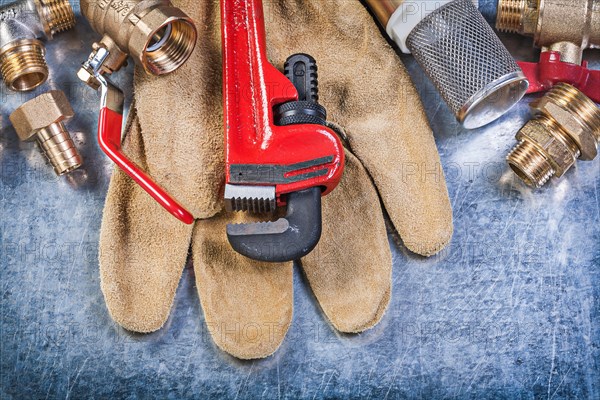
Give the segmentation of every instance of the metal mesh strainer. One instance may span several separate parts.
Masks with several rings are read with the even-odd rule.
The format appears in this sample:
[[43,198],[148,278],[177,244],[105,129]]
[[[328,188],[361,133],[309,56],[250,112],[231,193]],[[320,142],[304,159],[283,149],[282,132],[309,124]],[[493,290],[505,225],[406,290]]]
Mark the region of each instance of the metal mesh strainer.
[[518,65],[480,13],[470,0],[456,0],[443,6],[422,20],[410,33],[407,39],[407,46],[439,91],[459,120],[467,128],[475,128],[487,124],[503,114],[522,98],[529,85]]

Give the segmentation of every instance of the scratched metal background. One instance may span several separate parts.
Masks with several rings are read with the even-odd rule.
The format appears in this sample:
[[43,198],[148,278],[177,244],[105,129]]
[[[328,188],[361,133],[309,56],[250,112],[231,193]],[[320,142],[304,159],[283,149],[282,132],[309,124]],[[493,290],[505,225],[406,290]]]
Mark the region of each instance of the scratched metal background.
[[[217,349],[206,331],[190,267],[185,269],[169,324],[156,334],[138,335],[126,332],[109,318],[99,286],[97,248],[101,212],[112,166],[98,148],[95,138],[97,95],[73,78],[95,37],[81,17],[75,31],[58,36],[47,45],[53,79],[36,93],[55,87],[67,91],[78,116],[68,124],[86,161],[85,167],[70,178],[56,178],[34,145],[19,143],[7,117],[23,101],[32,97],[7,91],[2,84],[0,152],[1,176],[1,245],[0,398],[176,398],[193,397],[263,398],[600,398],[600,161],[580,163],[562,179],[534,192],[522,186],[508,171],[502,159],[514,142],[513,135],[528,118],[526,101],[494,124],[470,133],[461,129],[410,56],[402,56],[423,97],[446,171],[455,217],[455,237],[446,252],[429,260],[408,255],[395,234],[388,235],[394,253],[393,299],[380,325],[362,335],[341,335],[331,330],[300,273],[295,273],[295,312],[293,324],[281,348],[274,356],[262,361],[240,362]],[[531,40],[513,36],[501,36],[518,59],[535,60]],[[495,5],[493,0],[481,1],[481,9],[492,21]],[[131,68],[118,74],[122,87],[129,87]],[[594,68],[600,68],[599,52],[586,52]]]

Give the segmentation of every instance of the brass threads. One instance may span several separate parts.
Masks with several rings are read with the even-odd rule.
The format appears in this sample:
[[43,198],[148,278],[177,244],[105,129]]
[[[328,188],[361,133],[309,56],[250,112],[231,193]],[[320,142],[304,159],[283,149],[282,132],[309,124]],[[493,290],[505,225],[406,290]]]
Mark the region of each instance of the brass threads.
[[36,141],[58,176],[72,171],[82,165],[82,160],[68,131],[63,122],[75,115],[64,93],[58,89],[43,94],[23,104],[16,110],[9,117],[21,141]]
[[195,40],[196,32],[194,27],[188,22],[184,20],[177,20],[167,24],[160,29],[164,30],[168,27],[169,36],[164,39],[164,43],[154,50],[149,52],[150,43],[147,45],[143,55],[143,60],[150,71],[156,75],[162,75],[173,71],[180,67],[189,57],[195,46]]
[[533,37],[535,46],[540,48],[544,51],[558,51],[562,61],[581,65],[583,49],[600,47],[600,0],[543,0],[499,0],[497,9],[496,28],[501,31],[516,33]]
[[54,34],[74,27],[75,23],[75,16],[68,0],[19,0],[0,7],[0,33],[0,72],[7,86],[13,90],[20,91],[29,91],[44,83],[48,76],[48,69],[45,59],[45,47],[39,39],[47,38],[51,39]]
[[3,79],[8,87],[17,91],[26,91],[34,89],[45,82],[48,76],[48,67],[45,60],[45,49],[42,43],[37,40],[33,39],[31,40],[22,40],[15,43],[13,47],[3,52],[0,56],[0,71]]
[[530,121],[517,133],[516,137],[519,142],[507,156],[507,161],[512,170],[528,185],[537,188],[541,187],[553,176],[560,177],[573,166],[577,159],[592,160],[597,156],[600,139],[600,110],[594,102],[577,89],[570,85],[562,83],[556,86],[543,97],[531,104],[534,118]]
[[555,171],[550,163],[543,153],[537,149],[537,147],[528,141],[522,140],[512,150],[507,157],[508,164],[515,173],[529,186],[538,188],[544,185],[555,173]]
[[[95,74],[110,74],[120,69],[126,62],[127,56],[131,56],[148,74],[161,75],[173,72],[184,64],[191,55],[196,45],[197,33],[194,23],[184,12],[173,6],[169,0],[155,0],[151,1],[133,0],[129,1],[130,7],[122,11],[118,0],[81,0],[81,11],[95,31],[102,35],[101,40],[94,44],[92,53],[78,74],[81,80],[95,89],[98,85]],[[99,49],[104,49],[100,60]]]
[[496,27],[500,31],[512,33],[518,33],[523,25],[524,12],[526,4],[526,0],[499,0],[498,5],[498,9]]
[[40,0],[41,12],[47,24],[50,36],[73,28],[76,22],[73,10],[68,0]]

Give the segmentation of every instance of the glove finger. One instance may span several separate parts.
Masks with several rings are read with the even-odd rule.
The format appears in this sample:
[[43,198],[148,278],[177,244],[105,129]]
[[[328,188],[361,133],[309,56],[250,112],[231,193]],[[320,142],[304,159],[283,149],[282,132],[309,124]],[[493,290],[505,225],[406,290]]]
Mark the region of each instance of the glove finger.
[[[161,208],[154,200],[123,172],[115,168],[110,183],[104,210],[100,234],[99,256],[101,287],[109,313],[116,322],[128,330],[139,332],[152,332],[162,327],[167,320],[182,271],[185,265],[192,231],[192,226],[183,224]],[[132,117],[129,124],[130,129],[125,141],[128,153],[134,161],[143,167],[145,163],[142,155],[144,147],[142,135],[136,118]]]
[[366,168],[378,189],[388,213],[405,244],[411,251],[424,255],[430,255],[440,250],[450,241],[452,234],[452,212],[445,181],[434,139],[418,95],[400,59],[387,43],[372,18],[359,1],[337,0],[314,0],[308,4],[304,2],[270,2],[265,4],[268,9],[267,39],[270,59],[277,65],[282,65],[288,55],[297,52],[308,52],[317,60],[321,103],[326,107],[329,119],[344,127],[350,147]]
[[246,359],[264,358],[274,353],[281,344],[291,323],[293,307],[292,263],[263,263],[254,261],[235,252],[227,241],[225,226],[227,222],[242,222],[243,214],[221,214],[211,219],[197,221],[192,243],[194,265],[198,290],[208,329],[218,347],[237,358]]
[[378,323],[389,303],[391,291],[391,275],[392,259],[388,242],[386,229],[377,193],[367,173],[356,157],[346,150],[346,164],[343,178],[335,191],[322,199],[323,229],[321,239],[314,251],[302,259],[302,265],[311,287],[325,314],[337,330],[352,333],[364,331]]
[[145,152],[149,174],[197,218],[208,218],[222,209],[221,190],[224,182],[222,88],[220,25],[219,3],[214,1],[177,0],[172,2],[194,19],[199,35],[194,52],[185,64],[176,71],[167,75],[151,76],[138,67],[135,76],[135,95],[140,123],[146,143]]

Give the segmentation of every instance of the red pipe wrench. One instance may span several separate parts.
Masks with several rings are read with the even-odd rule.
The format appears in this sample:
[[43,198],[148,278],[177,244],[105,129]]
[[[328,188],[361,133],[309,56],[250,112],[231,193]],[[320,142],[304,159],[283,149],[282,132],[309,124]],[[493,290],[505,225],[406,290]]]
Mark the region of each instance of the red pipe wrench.
[[225,201],[227,210],[262,212],[274,211],[277,206],[287,206],[286,216],[274,222],[228,225],[227,234],[230,244],[239,253],[256,260],[278,262],[297,259],[309,253],[318,242],[321,232],[321,197],[334,189],[341,179],[344,163],[344,153],[341,141],[333,131],[325,126],[325,109],[318,104],[316,65],[310,56],[299,54],[288,59],[285,75],[270,64],[267,58],[263,9],[261,0],[221,0],[223,63],[223,81],[226,171]]

